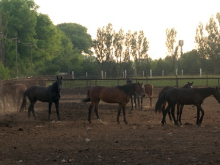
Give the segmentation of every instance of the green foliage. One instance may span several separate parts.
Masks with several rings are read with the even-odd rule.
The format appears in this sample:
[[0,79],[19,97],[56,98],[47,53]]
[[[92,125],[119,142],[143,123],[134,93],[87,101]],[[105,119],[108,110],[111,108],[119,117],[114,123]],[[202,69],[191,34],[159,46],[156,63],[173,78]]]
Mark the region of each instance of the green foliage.
[[91,54],[90,47],[91,49],[92,43],[91,35],[87,33],[87,28],[79,24],[73,23],[63,23],[58,25],[57,24],[57,28],[64,32],[66,35],[66,36],[70,38],[74,47],[79,49],[82,53],[82,51],[88,54]]
[[7,67],[6,69],[1,61],[0,62],[0,78],[1,80],[8,79],[10,78],[9,71]]

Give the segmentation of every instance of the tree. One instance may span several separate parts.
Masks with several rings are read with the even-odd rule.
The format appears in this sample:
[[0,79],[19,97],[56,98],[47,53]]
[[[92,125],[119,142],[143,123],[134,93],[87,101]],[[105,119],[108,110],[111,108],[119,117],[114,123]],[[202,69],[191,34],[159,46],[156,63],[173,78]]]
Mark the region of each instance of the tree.
[[91,35],[87,33],[87,28],[79,24],[75,23],[62,23],[57,25],[57,28],[64,32],[66,35],[66,36],[70,38],[74,47],[74,48],[78,48],[79,50],[88,54],[92,54],[91,50],[92,44],[92,40]]
[[131,31],[130,30],[126,33],[125,38],[125,52],[123,53],[124,57],[123,61],[128,62],[130,62],[131,46]]
[[[25,43],[30,41],[33,40],[35,34],[35,29],[37,21],[36,12],[36,11],[38,7],[34,2],[33,0],[16,0],[12,1],[8,0],[1,0],[0,3],[1,28],[2,34],[5,40],[4,44],[5,52],[5,61],[4,65],[8,67],[12,75],[15,75],[15,66],[17,66],[17,62],[15,61],[18,61],[19,68],[24,67],[21,65],[26,63],[27,59],[28,50],[21,44],[16,44],[19,40]],[[14,60],[17,58],[19,60]],[[17,50],[16,46],[18,46]],[[15,56],[16,53],[16,58]]]
[[168,54],[167,52],[168,57],[170,54],[171,56],[174,48],[174,45],[176,41],[177,30],[176,32],[175,28],[171,28],[173,29],[166,29],[166,42],[165,43],[167,48]]
[[106,26],[104,34],[105,40],[104,38],[104,43],[106,47],[104,48],[106,48],[105,51],[106,61],[108,61],[112,59],[113,57],[112,58],[113,54],[112,52],[113,36],[113,28],[111,23],[110,23]]
[[[220,49],[220,42],[219,31],[216,21],[215,21],[213,16],[211,16],[210,20],[209,18],[209,23],[207,23],[206,28],[207,34],[208,32],[207,43],[207,52],[209,57],[212,61],[213,63],[216,67],[216,69],[220,61],[220,53],[219,55]],[[217,16],[218,18],[218,15]]]
[[97,36],[96,38],[93,42],[93,47],[95,51],[96,57],[97,55],[97,59],[101,64],[104,60],[105,55],[104,50],[105,47],[104,42],[105,38],[104,33],[105,29],[104,31],[104,26],[102,29],[100,28],[97,29]]

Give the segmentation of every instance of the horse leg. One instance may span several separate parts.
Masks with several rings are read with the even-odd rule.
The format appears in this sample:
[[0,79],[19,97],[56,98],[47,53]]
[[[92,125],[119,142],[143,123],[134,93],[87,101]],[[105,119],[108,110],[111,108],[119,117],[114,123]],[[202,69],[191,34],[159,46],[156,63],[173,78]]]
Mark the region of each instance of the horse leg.
[[184,105],[180,105],[180,106],[179,119],[178,120],[181,125],[182,125],[181,121],[181,117],[183,108]]
[[119,125],[120,123],[119,118],[121,111],[121,105],[119,103],[118,108],[118,112],[116,121],[117,121]]
[[152,107],[152,97],[149,97],[150,101],[150,107]]
[[[138,104],[138,110],[140,110],[140,102],[138,93],[135,93],[135,96],[137,100]],[[136,103],[135,102],[135,104],[136,104]],[[136,105],[136,107],[137,107],[137,106]]]
[[137,106],[136,99],[137,99],[136,94],[134,94],[134,98],[135,110],[137,110]]
[[94,110],[98,121],[101,121],[98,114],[98,107],[99,103],[98,101],[95,105],[95,109]]
[[[133,110],[133,99],[132,94],[130,98],[131,100],[131,110]],[[131,112],[131,111],[130,110],[130,112]]]
[[171,112],[174,122],[175,125],[178,125],[178,123],[176,119],[175,118],[174,111],[175,113],[175,105],[176,104],[172,105]]
[[169,103],[167,107],[164,111],[163,109],[163,117],[161,122],[163,126],[166,121],[165,120],[167,112],[171,111],[170,110],[170,106]]
[[126,104],[124,102],[121,106],[123,113],[124,120],[125,124],[129,124],[128,123],[126,119],[126,115],[125,108]]
[[143,108],[143,96],[141,96],[141,111]]
[[58,120],[60,121],[59,108],[59,101],[58,101],[56,102],[55,103],[56,111]]
[[52,103],[53,102],[49,101],[49,105],[48,114],[48,122],[50,119],[51,109]]
[[34,102],[30,103],[32,104],[32,106],[31,110],[33,115],[36,121],[37,119],[37,118],[35,114],[34,105],[36,103],[35,99]]
[[204,113],[204,111],[200,105],[200,110],[202,113],[200,120],[199,121],[201,125],[203,119]]
[[[204,110],[202,108],[200,104],[198,107],[197,105],[197,123],[195,124],[200,125],[201,125],[203,118],[204,114]],[[200,115],[200,110],[202,113],[201,118]]]
[[91,113],[94,106],[94,103],[92,101],[89,107],[88,120],[90,124],[91,122]]

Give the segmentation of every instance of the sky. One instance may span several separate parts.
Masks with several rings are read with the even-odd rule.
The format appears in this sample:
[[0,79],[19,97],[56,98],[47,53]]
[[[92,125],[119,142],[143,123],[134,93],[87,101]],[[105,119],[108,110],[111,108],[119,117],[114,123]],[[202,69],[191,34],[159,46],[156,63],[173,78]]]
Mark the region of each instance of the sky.
[[110,23],[113,25],[113,28],[117,33],[121,27],[125,33],[129,30],[131,30],[131,32],[143,30],[147,39],[148,39],[150,47],[148,53],[149,57],[153,59],[166,58],[167,49],[165,45],[166,39],[166,29],[174,28],[177,32],[176,43],[177,46],[179,40],[184,40],[183,53],[195,49],[195,42],[196,28],[201,21],[205,26],[212,15],[215,17],[216,13],[220,12],[220,0],[35,0],[35,4],[39,5],[38,13],[47,14],[55,25],[62,23],[76,23],[88,28],[88,33],[92,36],[92,40],[96,38],[97,29],[106,26]]

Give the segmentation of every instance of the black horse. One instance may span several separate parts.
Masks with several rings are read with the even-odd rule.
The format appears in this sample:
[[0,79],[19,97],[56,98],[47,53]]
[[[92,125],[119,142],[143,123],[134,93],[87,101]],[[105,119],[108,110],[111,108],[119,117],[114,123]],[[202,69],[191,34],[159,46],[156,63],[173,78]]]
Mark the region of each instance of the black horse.
[[[219,88],[213,88],[209,87],[207,88],[193,88],[189,89],[179,88],[173,88],[167,91],[163,94],[161,95],[156,104],[155,109],[156,112],[161,109],[162,104],[166,101],[168,102],[168,105],[163,114],[162,125],[164,125],[165,119],[167,113],[170,109],[171,108],[173,114],[175,107],[175,105],[178,103],[184,105],[195,105],[197,108],[197,119],[196,124],[199,125],[202,123],[203,118],[204,114],[204,110],[202,109],[201,105],[206,97],[213,95],[218,102],[219,104],[220,102],[220,93]],[[200,110],[202,113],[201,118],[200,115]],[[174,116],[174,121],[176,122],[175,118]]]
[[[181,105],[177,103],[177,118],[181,125],[181,118],[182,110],[184,105]],[[174,88],[176,87],[169,86],[165,86],[160,92],[158,98],[158,100],[160,96],[164,93],[170,89]],[[189,82],[182,87],[183,88],[192,88],[193,84],[193,82],[191,83]],[[166,100],[161,107],[161,111],[164,112],[166,105]],[[174,122],[171,116],[170,111],[168,111],[169,118],[171,122]],[[174,115],[173,113],[172,116]]]
[[59,111],[59,100],[61,96],[60,97],[60,92],[62,85],[62,76],[59,78],[57,75],[57,80],[51,85],[47,87],[37,86],[32,86],[28,88],[25,92],[23,96],[23,100],[21,105],[20,112],[24,110],[26,107],[26,96],[27,96],[30,102],[30,105],[28,109],[28,116],[30,119],[30,112],[32,111],[34,117],[37,119],[35,115],[34,106],[34,105],[38,100],[42,102],[49,102],[48,120],[50,120],[51,108],[52,103],[54,102],[55,104],[58,120],[60,120]]
[[[132,94],[131,94],[130,98],[131,102],[131,110],[135,109],[133,107],[134,107],[133,105],[133,101],[134,99],[135,108],[136,110],[137,108],[136,99],[137,97],[138,105],[138,109],[140,109],[140,103],[138,94],[136,92]],[[132,79],[128,77],[126,79],[126,84],[132,84]],[[134,95],[134,98],[133,97]]]

